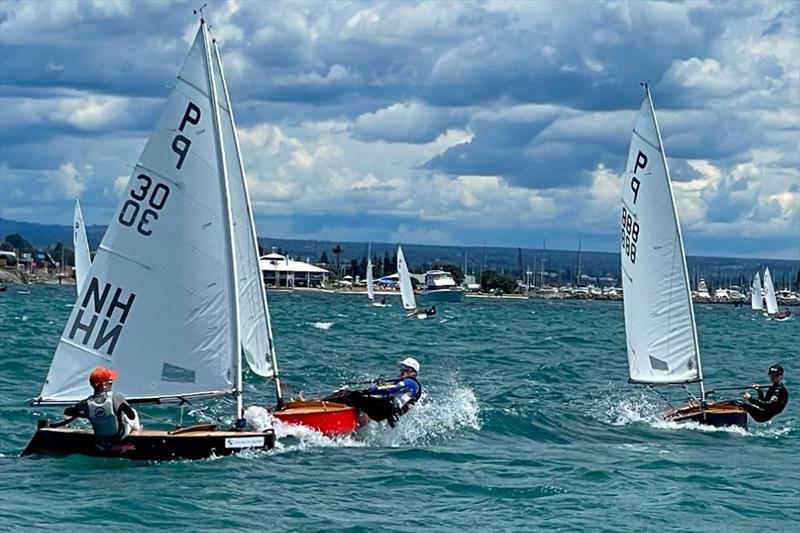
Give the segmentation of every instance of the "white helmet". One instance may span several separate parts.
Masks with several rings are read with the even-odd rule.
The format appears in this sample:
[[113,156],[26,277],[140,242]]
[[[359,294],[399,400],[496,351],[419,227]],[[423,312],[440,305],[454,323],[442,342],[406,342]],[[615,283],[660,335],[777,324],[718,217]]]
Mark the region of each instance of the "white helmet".
[[416,372],[420,372],[420,363],[416,359],[411,357],[408,357],[398,362],[399,366],[404,366],[412,369]]

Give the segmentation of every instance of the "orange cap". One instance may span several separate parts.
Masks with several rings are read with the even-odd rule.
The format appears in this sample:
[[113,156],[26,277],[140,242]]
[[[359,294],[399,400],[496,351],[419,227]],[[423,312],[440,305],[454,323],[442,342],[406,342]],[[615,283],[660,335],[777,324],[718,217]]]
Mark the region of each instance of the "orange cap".
[[89,379],[90,384],[94,387],[101,385],[114,380],[120,376],[118,371],[109,369],[105,367],[96,367],[91,373]]

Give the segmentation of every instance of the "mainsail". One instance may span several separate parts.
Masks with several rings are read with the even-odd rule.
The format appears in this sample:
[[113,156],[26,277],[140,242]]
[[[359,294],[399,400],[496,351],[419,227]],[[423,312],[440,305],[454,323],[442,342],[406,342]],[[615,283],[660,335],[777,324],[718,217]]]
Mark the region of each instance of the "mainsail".
[[260,376],[269,377],[273,375],[274,346],[272,340],[268,309],[259,263],[258,246],[243,162],[241,156],[231,104],[216,42],[214,40],[212,58],[219,108],[220,121],[228,175],[234,239],[235,243],[239,314],[241,333],[241,342],[245,357],[251,370]]
[[412,310],[416,309],[415,299],[409,271],[401,247],[398,245],[397,258],[397,264],[402,301],[404,309],[408,310]]
[[759,310],[763,309],[763,301],[760,278],[760,274],[756,271],[751,287],[751,308],[754,310]]
[[778,305],[774,287],[768,267],[765,269],[764,280],[764,287],[767,312],[770,316],[778,313]]
[[680,383],[702,380],[699,351],[681,233],[665,156],[650,94],[648,89],[633,131],[630,149],[622,185],[621,234],[621,261],[623,282],[625,323],[630,380],[634,382],[659,384]]
[[366,270],[366,275],[367,295],[369,300],[372,301],[374,300],[373,275],[372,269],[373,267],[371,259],[371,247],[369,247],[368,252],[368,258]]
[[73,234],[75,276],[77,291],[79,296],[84,286],[86,278],[91,262],[90,253],[86,231],[79,201],[76,199],[74,215]]
[[201,25],[164,110],[147,143],[87,275],[86,285],[78,298],[61,337],[40,400],[44,403],[73,402],[90,394],[87,376],[94,366],[109,366],[121,371],[114,389],[133,399],[164,399],[217,396],[234,393],[239,349],[235,285],[230,274],[233,269],[224,159],[213,110],[212,81],[206,25]]

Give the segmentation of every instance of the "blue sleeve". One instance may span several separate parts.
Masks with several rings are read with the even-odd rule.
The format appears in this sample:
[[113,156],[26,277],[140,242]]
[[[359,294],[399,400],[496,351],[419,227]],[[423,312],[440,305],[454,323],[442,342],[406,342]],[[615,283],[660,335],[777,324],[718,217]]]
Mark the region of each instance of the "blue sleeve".
[[409,390],[413,393],[416,394],[418,387],[414,381],[410,379],[404,379],[391,386],[383,386],[373,385],[369,390],[369,394],[380,396],[389,396],[404,391]]

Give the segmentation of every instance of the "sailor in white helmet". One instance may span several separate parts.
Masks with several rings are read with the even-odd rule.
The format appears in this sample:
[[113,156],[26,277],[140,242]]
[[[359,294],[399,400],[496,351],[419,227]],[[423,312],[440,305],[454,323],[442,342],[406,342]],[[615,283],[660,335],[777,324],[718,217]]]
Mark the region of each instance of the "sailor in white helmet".
[[422,387],[417,378],[420,368],[420,363],[414,358],[408,357],[398,362],[400,369],[400,377],[392,380],[380,380],[368,389],[359,391],[341,390],[329,396],[324,400],[350,405],[367,414],[372,420],[377,421],[387,420],[390,426],[394,427],[400,417],[404,414],[418,401],[422,394]]

